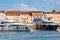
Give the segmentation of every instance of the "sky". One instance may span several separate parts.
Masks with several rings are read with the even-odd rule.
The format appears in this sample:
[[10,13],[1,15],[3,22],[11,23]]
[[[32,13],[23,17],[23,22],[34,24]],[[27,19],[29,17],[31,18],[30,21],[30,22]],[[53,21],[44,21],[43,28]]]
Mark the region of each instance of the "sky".
[[52,11],[53,10],[60,11],[60,0],[0,0],[0,10],[14,10],[27,11]]

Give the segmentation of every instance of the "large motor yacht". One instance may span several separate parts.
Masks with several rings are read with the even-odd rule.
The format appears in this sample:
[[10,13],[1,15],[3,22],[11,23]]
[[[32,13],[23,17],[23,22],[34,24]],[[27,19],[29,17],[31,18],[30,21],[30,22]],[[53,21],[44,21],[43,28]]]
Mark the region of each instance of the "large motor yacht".
[[51,21],[42,21],[42,24],[38,27],[36,27],[37,29],[42,30],[53,31],[55,31],[57,29],[58,25],[59,24],[56,24]]
[[19,23],[13,20],[3,20],[5,21],[1,21],[0,24],[0,31],[30,31],[32,27],[33,28],[34,27],[33,24],[29,24]]

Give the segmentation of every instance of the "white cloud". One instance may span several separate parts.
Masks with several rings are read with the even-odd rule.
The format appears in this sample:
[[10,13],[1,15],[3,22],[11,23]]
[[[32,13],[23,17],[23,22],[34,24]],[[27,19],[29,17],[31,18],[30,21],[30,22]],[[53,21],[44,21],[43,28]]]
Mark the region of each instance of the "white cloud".
[[39,9],[28,6],[30,5],[24,4],[18,4],[13,6],[13,10],[17,10],[24,11],[39,11]]
[[20,4],[20,6],[29,6],[25,4],[24,4]]

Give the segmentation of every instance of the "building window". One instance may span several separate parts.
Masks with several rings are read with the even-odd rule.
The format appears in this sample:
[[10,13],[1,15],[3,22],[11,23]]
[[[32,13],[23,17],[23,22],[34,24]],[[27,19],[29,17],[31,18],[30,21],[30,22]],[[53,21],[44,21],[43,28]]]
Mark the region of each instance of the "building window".
[[22,19],[23,19],[23,18],[22,17]]
[[27,21],[27,23],[28,23],[28,22]]
[[32,15],[31,18],[33,18]]
[[16,15],[17,17],[17,12]]
[[32,19],[31,20],[32,22]]
[[23,21],[22,22],[23,24]]
[[32,13],[28,14],[31,16],[32,16]]
[[28,19],[27,17],[26,19]]
[[48,18],[47,17],[47,15],[44,15],[44,19]]
[[53,17],[49,17],[48,20],[54,19],[53,18]]
[[51,19],[49,16],[48,20],[50,21]]

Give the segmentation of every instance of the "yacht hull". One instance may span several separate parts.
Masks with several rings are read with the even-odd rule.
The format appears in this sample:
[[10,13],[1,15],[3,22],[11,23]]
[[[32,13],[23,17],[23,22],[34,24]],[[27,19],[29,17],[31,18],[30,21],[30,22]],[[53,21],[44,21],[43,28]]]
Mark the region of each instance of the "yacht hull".
[[42,26],[36,27],[36,29],[41,30],[53,31],[56,31],[58,26],[59,25],[40,25]]

